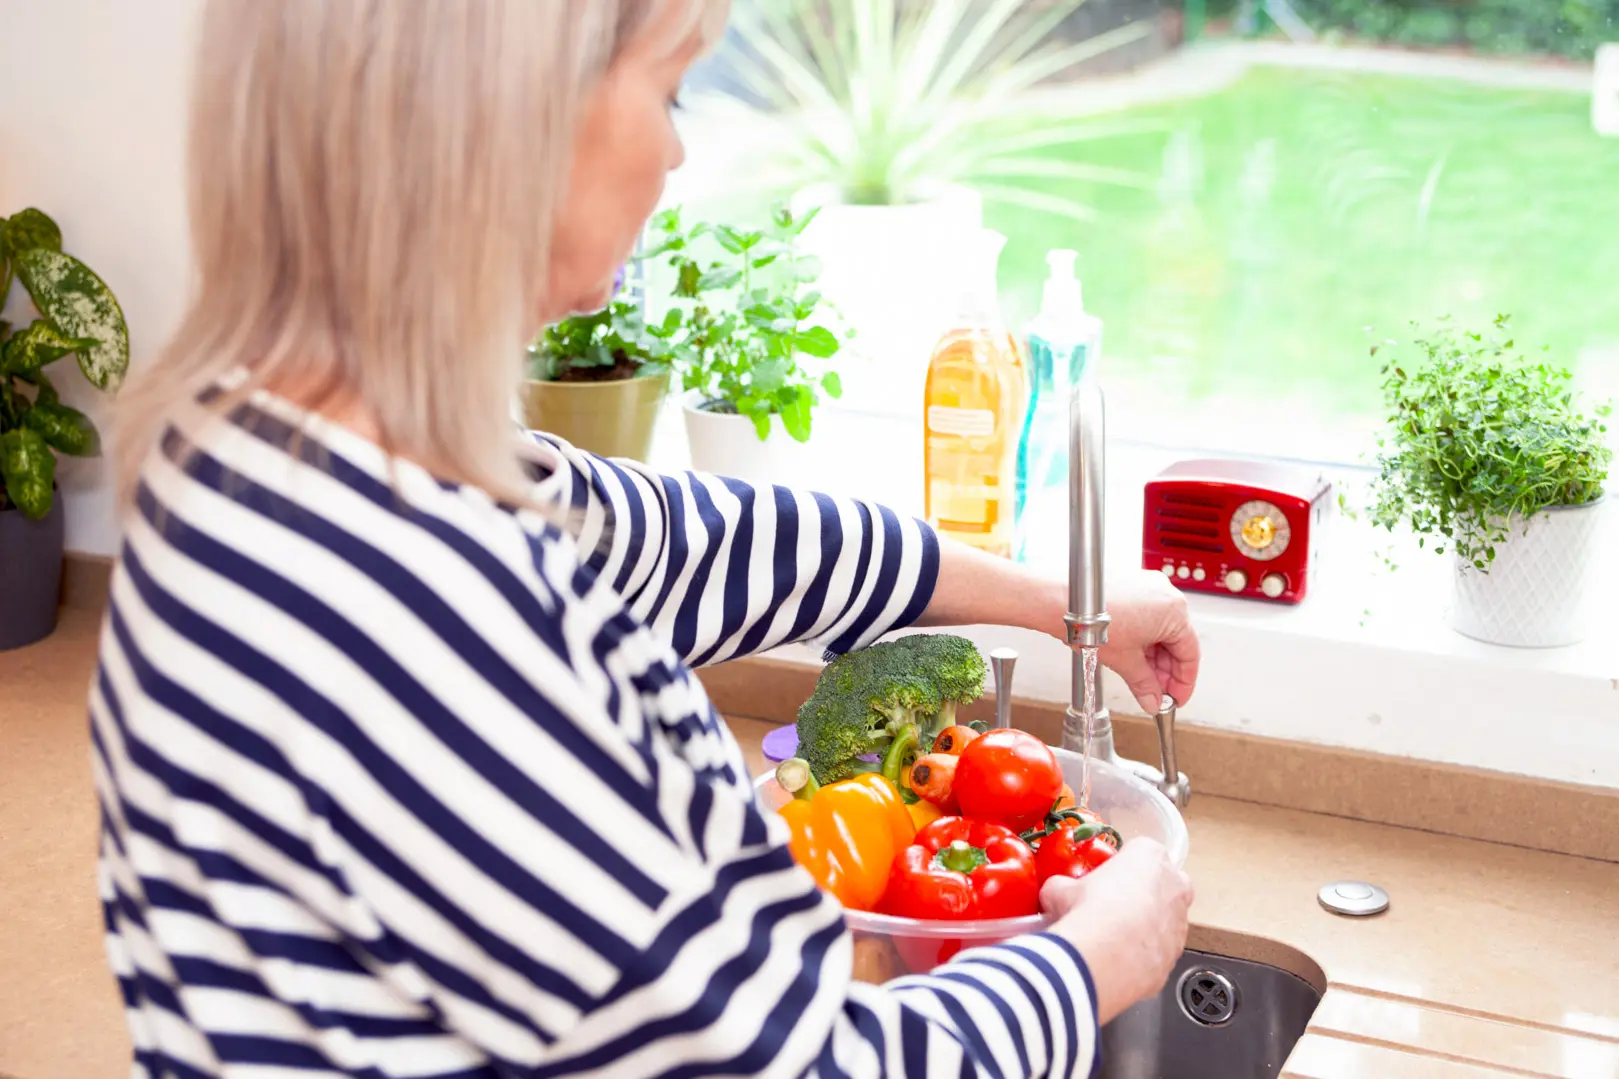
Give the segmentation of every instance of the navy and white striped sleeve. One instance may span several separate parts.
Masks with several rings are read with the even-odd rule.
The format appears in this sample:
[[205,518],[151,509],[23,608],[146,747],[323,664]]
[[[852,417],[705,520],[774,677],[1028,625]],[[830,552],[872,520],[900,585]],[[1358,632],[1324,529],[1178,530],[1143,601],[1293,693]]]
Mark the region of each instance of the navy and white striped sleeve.
[[697,473],[665,476],[630,462],[605,460],[547,440],[566,463],[552,474],[558,493],[579,515],[579,546],[585,558],[639,618],[663,634],[690,665],[700,666],[764,651],[784,643],[814,641],[834,652],[847,652],[915,622],[931,599],[940,566],[938,538],[928,525],[878,505],[783,487],[758,488],[738,480]]

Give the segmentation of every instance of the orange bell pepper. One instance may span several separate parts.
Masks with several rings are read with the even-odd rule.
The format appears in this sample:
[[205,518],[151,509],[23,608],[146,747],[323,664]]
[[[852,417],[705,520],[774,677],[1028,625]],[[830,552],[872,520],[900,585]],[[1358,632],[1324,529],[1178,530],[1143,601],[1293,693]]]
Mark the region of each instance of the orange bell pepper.
[[838,899],[846,909],[872,911],[884,893],[895,858],[909,845],[918,829],[894,785],[880,774],[871,773],[821,786],[809,797],[795,797],[778,810],[790,828],[789,848],[795,860],[810,871],[820,885]]

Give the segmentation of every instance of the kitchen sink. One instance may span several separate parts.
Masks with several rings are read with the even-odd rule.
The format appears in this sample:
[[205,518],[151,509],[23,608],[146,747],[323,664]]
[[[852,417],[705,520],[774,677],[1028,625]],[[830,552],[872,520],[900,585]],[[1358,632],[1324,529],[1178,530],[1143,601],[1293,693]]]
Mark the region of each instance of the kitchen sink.
[[1322,996],[1314,985],[1278,967],[1189,949],[1179,960],[1162,993],[1127,1010],[1102,1030],[1103,1062],[1100,1079],[1259,1079],[1277,1076],[1305,1029]]

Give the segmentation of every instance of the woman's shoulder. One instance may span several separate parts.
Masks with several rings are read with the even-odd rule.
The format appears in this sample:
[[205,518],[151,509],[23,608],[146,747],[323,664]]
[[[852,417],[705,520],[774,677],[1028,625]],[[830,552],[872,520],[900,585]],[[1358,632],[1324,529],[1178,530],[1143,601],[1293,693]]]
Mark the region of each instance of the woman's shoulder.
[[332,606],[374,602],[385,594],[419,612],[427,609],[429,593],[445,603],[492,590],[506,602],[551,608],[568,599],[579,560],[570,535],[544,516],[508,505],[475,486],[444,481],[338,425],[277,407],[276,400],[255,397],[220,415],[202,410],[179,419],[143,466],[131,533],[148,544],[160,543],[193,560],[210,555],[202,569],[277,591],[302,590]]

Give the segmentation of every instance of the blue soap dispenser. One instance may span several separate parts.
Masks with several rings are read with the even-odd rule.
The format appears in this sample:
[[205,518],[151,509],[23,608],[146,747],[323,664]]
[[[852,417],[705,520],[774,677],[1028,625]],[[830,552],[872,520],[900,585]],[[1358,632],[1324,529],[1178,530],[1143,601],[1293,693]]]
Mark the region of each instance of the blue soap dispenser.
[[1069,442],[1068,425],[1070,388],[1092,372],[1100,354],[1103,322],[1085,311],[1081,284],[1076,273],[1077,251],[1058,248],[1047,253],[1049,273],[1043,289],[1041,310],[1024,330],[1030,363],[1031,396],[1019,444],[1016,475],[1014,556],[1020,561],[1047,562],[1050,552],[1065,550]]

